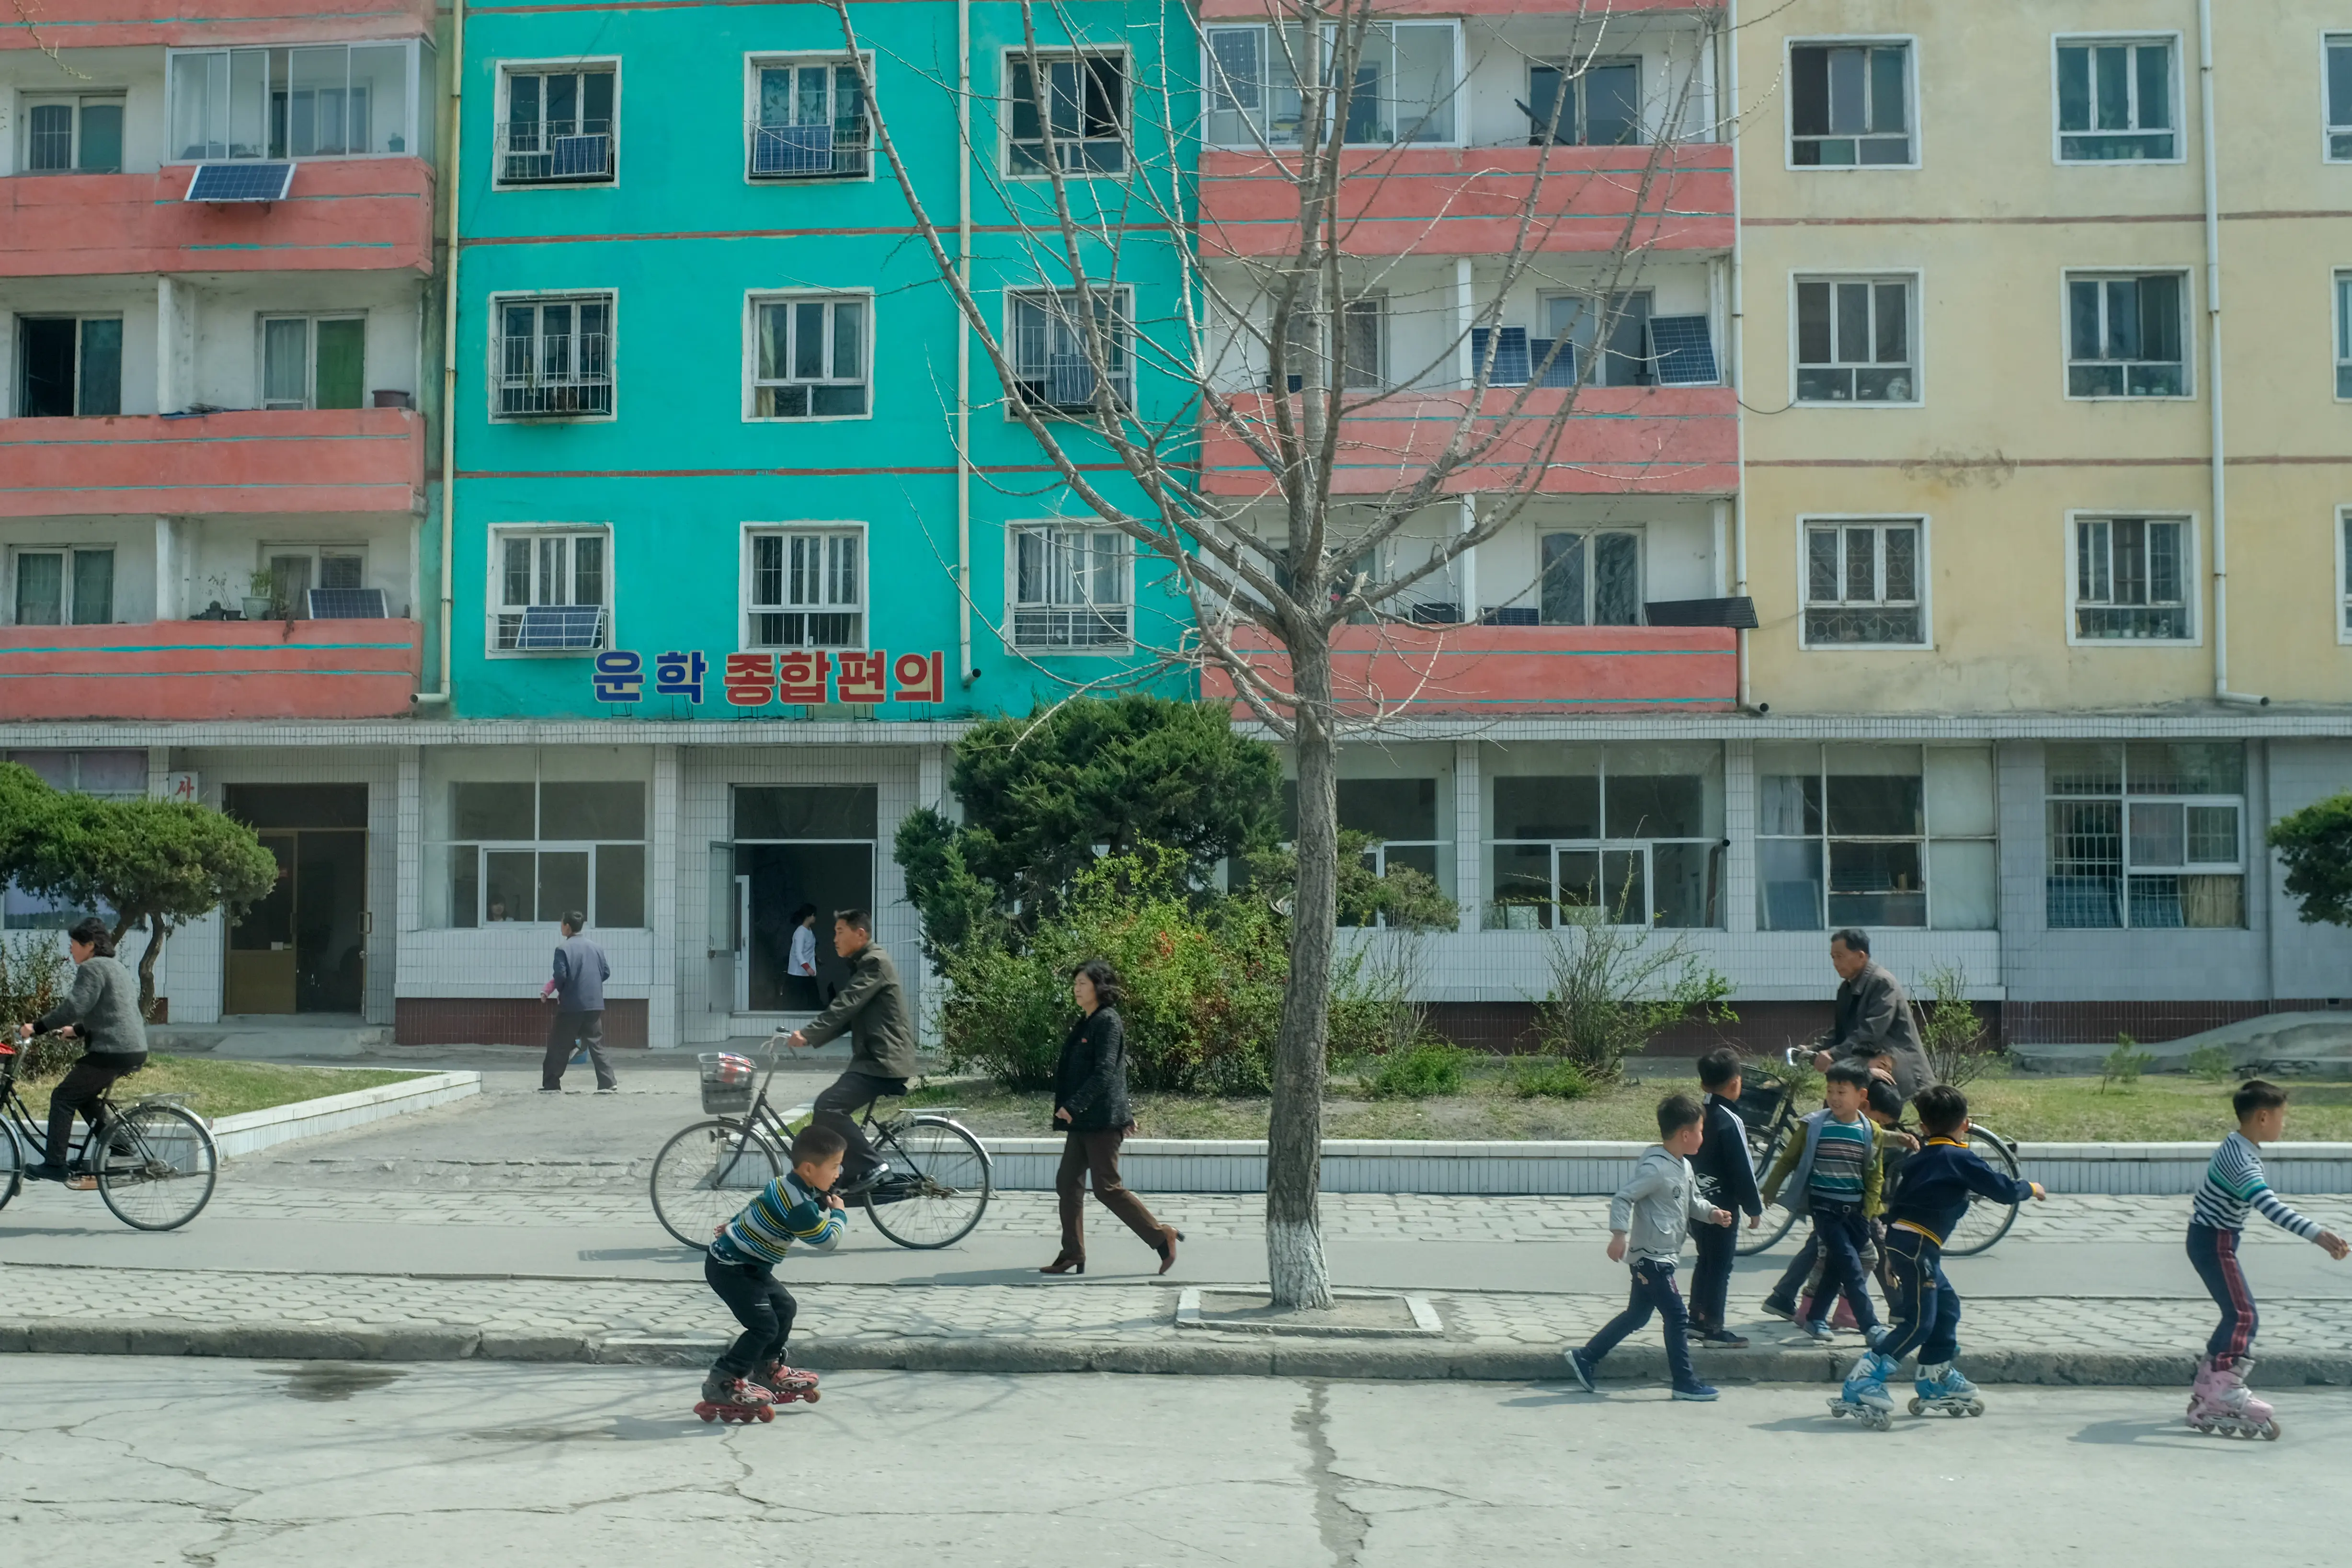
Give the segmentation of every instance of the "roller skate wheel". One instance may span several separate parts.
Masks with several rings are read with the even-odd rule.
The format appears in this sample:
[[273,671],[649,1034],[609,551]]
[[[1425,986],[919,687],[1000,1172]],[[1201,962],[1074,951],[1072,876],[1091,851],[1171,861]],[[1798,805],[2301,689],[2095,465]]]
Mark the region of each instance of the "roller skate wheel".
[[1971,1401],[1965,1408],[1968,1415],[1972,1418],[1982,1417],[1986,1408],[1980,1401]]
[[698,1403],[694,1407],[694,1414],[706,1424],[712,1422],[716,1417],[718,1413],[716,1407],[708,1403]]
[[1922,1415],[1925,1412],[1925,1404],[1920,1398],[1913,1397],[1908,1401],[1907,1407],[1908,1414],[1914,1416]]
[[2277,1441],[2282,1433],[2282,1428],[2278,1421],[2273,1420],[2264,1424],[2259,1430],[2259,1435],[2266,1441]]
[[774,1414],[772,1407],[768,1405],[761,1405],[756,1407],[758,1420],[762,1423],[772,1422]]
[[816,1388],[811,1387],[802,1396],[805,1402],[812,1404],[818,1402],[821,1394]]
[[1891,1413],[1873,1409],[1865,1418],[1870,1427],[1874,1430],[1884,1432],[1891,1429],[1892,1422]]

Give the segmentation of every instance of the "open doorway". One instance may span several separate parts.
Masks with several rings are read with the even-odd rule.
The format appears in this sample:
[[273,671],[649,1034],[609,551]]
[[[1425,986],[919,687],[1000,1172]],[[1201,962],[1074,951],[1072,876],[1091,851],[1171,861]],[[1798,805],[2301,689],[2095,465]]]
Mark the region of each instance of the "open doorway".
[[[873,908],[877,791],[869,786],[739,787],[734,791],[734,840],[714,847],[714,909],[712,949],[729,971],[723,986],[714,985],[714,1005],[724,995],[740,1013],[806,1013],[819,1010],[847,979],[848,968],[833,949],[833,916],[839,909]],[[811,979],[792,973],[790,963],[795,913],[813,909],[816,974]]]
[[367,787],[360,784],[227,785],[224,802],[225,813],[254,828],[278,865],[274,889],[228,929],[222,1010],[226,1014],[360,1014],[363,1006],[367,935]]

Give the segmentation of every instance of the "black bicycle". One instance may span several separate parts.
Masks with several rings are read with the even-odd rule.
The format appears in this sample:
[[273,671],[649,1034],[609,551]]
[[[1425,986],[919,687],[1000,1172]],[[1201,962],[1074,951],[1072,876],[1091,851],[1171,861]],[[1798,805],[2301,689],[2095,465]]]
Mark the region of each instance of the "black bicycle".
[[[108,1097],[91,1108],[100,1116],[96,1128],[73,1146],[72,1154],[84,1162],[89,1173],[68,1184],[96,1189],[108,1208],[126,1225],[147,1231],[168,1231],[187,1224],[205,1207],[216,1184],[219,1161],[216,1146],[205,1123],[170,1095],[156,1095],[118,1109]],[[24,1186],[30,1152],[46,1147],[46,1134],[34,1121],[17,1083],[25,1055],[10,1045],[0,1043],[0,1208],[15,1198]]]
[[[1738,1110],[1748,1129],[1750,1153],[1760,1182],[1801,1123],[1791,1075],[1790,1081],[1759,1076],[1744,1085]],[[2020,1205],[1976,1195],[1941,1252],[1946,1258],[1982,1254],[2001,1239],[2014,1224]],[[1764,1252],[1791,1231],[1797,1217],[1788,1207],[1768,1206],[1760,1224],[1752,1229],[1740,1221],[1737,1254],[1744,1257]],[[2013,1144],[1989,1128],[1971,1122],[1969,1146],[1995,1170],[2014,1180],[2021,1175]],[[1783,1057],[1793,1068],[1800,1047],[1790,1047]]]
[[[757,1066],[748,1058],[717,1052],[700,1057],[702,1104],[712,1119],[693,1123],[672,1137],[656,1157],[649,1183],[653,1209],[663,1227],[680,1243],[698,1248],[708,1245],[717,1228],[785,1168],[793,1131],[768,1096],[778,1065],[773,1040],[767,1076],[753,1093]],[[889,1170],[870,1188],[845,1197],[849,1206],[865,1206],[877,1230],[895,1244],[913,1249],[938,1249],[959,1242],[977,1226],[992,1192],[992,1161],[976,1136],[952,1119],[939,1113],[897,1111],[877,1120],[878,1102],[866,1108],[860,1128]]]

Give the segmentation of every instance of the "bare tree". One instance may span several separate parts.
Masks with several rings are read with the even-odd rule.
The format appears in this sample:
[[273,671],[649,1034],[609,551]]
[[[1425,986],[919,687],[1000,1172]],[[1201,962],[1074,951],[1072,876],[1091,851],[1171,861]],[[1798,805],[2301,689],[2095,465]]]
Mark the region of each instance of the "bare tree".
[[[1547,110],[1526,109],[1534,176],[1485,187],[1470,166],[1413,244],[1358,244],[1382,189],[1411,163],[1416,142],[1455,142],[1451,125],[1467,110],[1449,61],[1441,79],[1401,83],[1393,20],[1370,0],[1264,0],[1264,45],[1246,74],[1197,35],[1163,37],[1147,72],[1088,63],[1127,38],[1082,5],[1023,0],[1023,40],[1003,89],[982,80],[958,106],[968,164],[1019,221],[999,273],[1037,279],[1024,321],[998,313],[971,273],[970,228],[941,221],[908,169],[869,54],[894,56],[886,40],[858,33],[847,0],[831,0],[862,80],[875,136],[932,260],[1017,419],[1073,505],[1163,568],[1188,612],[1162,658],[1218,676],[1296,758],[1298,789],[1291,967],[1275,1053],[1267,1191],[1267,1262],[1277,1305],[1316,1309],[1331,1300],[1318,1227],[1321,1117],[1338,876],[1337,752],[1341,739],[1391,726],[1407,701],[1335,681],[1333,637],[1350,623],[1409,623],[1465,554],[1510,526],[1555,471],[1576,467],[1577,352],[1564,331],[1534,354],[1498,331],[1506,296],[1559,262],[1554,238],[1565,222],[1618,224],[1612,242],[1579,251],[1592,344],[1609,344],[1663,224],[1681,142],[1712,138],[1695,67],[1642,106],[1634,153],[1601,163],[1558,153],[1570,92],[1557,87]],[[1444,253],[1442,227],[1467,202],[1509,238],[1477,246],[1483,271],[1466,314],[1455,289],[1437,290],[1441,346],[1423,363],[1379,368],[1363,363],[1361,302],[1414,258]],[[1297,207],[1276,244],[1203,215],[1199,179],[1171,150],[1198,143],[1203,127],[1170,110],[1195,96],[1257,180]],[[1577,8],[1573,57],[1549,65],[1559,85],[1582,78],[1619,25],[1601,0]],[[1157,315],[1139,311],[1124,264],[1149,245],[1181,280]],[[1013,117],[1023,179],[999,168],[999,114]],[[1363,435],[1386,416],[1420,432],[1399,447]],[[1143,406],[1138,375],[1179,391]]]

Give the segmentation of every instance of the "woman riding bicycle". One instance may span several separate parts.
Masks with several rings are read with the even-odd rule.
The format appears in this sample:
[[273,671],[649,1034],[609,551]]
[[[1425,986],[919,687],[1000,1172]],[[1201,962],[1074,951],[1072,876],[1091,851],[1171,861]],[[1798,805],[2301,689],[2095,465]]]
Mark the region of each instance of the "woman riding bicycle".
[[116,958],[114,944],[105,921],[90,916],[68,931],[69,950],[78,970],[68,996],[37,1020],[19,1026],[19,1038],[52,1031],[86,1040],[85,1053],[50,1093],[47,1159],[25,1169],[28,1178],[63,1182],[83,1171],[89,1161],[69,1171],[67,1160],[73,1118],[79,1110],[96,1135],[96,1110],[112,1083],[145,1066],[148,1046],[140,1008],[138,979]]

